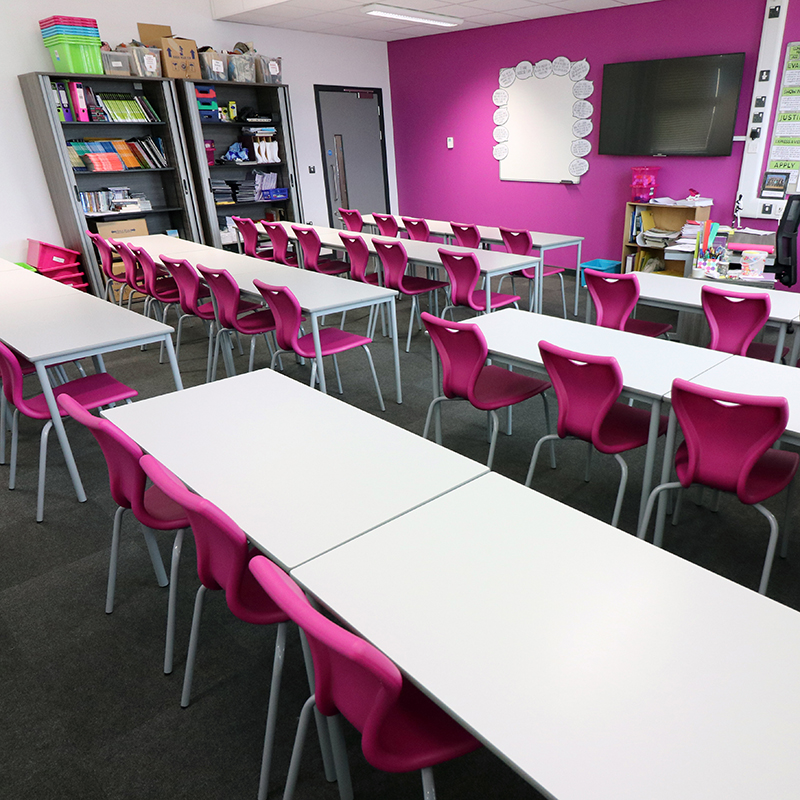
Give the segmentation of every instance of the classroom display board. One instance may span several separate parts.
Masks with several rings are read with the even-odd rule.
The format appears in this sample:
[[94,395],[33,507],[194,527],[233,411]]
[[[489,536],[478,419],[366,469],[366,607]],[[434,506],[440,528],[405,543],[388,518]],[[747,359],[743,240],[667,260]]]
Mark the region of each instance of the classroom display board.
[[[768,160],[768,165],[763,177],[760,189],[760,197],[767,199],[782,199],[788,194],[797,193],[800,171],[800,42],[792,42],[787,45],[783,74]],[[760,122],[755,117],[759,116],[757,111],[752,123]]]
[[523,61],[513,67],[500,69],[499,88],[493,93],[494,113],[494,138],[493,155],[499,163],[500,180],[560,183],[579,183],[580,177],[588,171],[591,145],[586,139],[593,129],[591,118],[594,108],[589,99],[594,91],[593,82],[586,79],[591,66],[585,59],[573,62],[563,56],[551,60],[543,59],[535,63]]

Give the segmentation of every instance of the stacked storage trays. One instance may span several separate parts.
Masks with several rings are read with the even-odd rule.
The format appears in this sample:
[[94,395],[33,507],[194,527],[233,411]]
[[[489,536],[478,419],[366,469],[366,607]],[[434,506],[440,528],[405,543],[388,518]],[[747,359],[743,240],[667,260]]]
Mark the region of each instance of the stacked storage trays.
[[96,20],[87,18],[55,16],[38,21],[44,42],[50,53],[55,69],[59,72],[93,74],[103,74],[103,66],[101,56],[101,42]]
[[63,247],[46,243],[38,240],[28,239],[27,263],[41,274],[63,283],[67,284],[85,292],[89,288],[78,260],[80,256],[79,252]]

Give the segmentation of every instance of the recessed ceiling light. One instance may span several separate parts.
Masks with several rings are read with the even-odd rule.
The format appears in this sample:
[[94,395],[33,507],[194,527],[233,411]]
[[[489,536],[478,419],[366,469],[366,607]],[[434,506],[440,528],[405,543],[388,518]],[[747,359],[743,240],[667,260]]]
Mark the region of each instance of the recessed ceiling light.
[[455,17],[420,11],[387,5],[374,3],[362,7],[362,12],[370,15],[444,27],[455,27],[463,23],[463,20]]

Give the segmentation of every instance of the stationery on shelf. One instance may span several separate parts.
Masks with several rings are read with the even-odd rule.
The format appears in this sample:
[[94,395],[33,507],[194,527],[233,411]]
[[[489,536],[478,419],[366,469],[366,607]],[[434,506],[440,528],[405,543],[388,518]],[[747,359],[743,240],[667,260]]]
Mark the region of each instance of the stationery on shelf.
[[60,98],[60,103],[63,113],[65,122],[73,122],[75,120],[69,100],[66,84],[62,82],[57,82],[56,84]]
[[75,121],[81,121],[90,122],[85,95],[82,82],[76,81],[68,81],[68,85],[69,93],[75,118]]

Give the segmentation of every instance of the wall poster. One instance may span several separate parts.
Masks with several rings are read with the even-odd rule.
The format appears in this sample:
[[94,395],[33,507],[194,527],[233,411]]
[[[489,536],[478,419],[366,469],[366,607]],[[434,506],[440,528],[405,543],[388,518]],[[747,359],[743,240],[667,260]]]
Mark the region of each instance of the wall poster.
[[[760,197],[765,198],[782,199],[788,194],[796,193],[800,174],[800,42],[788,43],[771,144],[769,150],[767,169],[762,179]],[[751,121],[750,130],[758,126],[755,118]]]

